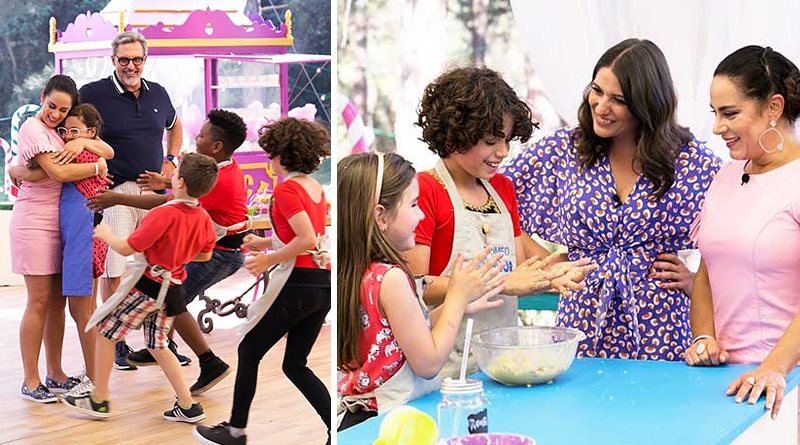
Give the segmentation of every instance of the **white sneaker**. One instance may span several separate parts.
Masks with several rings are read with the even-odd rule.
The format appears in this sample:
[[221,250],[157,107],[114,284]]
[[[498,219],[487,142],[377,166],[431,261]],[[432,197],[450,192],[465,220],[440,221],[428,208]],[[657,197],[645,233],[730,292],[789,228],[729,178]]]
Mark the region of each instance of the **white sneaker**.
[[83,377],[82,382],[60,396],[68,396],[79,397],[90,393],[95,389],[95,385],[89,377],[84,374]]

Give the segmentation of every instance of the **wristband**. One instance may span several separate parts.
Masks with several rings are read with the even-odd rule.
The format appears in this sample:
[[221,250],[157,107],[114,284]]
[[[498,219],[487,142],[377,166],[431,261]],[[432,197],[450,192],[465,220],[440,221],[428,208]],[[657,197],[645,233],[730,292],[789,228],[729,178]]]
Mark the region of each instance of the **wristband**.
[[177,163],[174,155],[168,154],[165,158],[165,160],[170,162],[175,166],[177,166]]
[[700,340],[705,339],[715,339],[713,336],[709,335],[699,335],[695,337],[694,337],[692,341],[692,345],[693,344]]
[[96,161],[94,164],[95,170],[94,176],[98,176],[99,172],[99,165]]

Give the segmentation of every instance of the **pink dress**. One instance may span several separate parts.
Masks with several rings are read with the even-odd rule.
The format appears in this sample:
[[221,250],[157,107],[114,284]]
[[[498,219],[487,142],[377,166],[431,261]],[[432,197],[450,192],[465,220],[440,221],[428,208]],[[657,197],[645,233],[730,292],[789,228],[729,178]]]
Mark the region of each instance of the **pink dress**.
[[[13,208],[9,230],[11,243],[12,272],[24,275],[49,275],[61,272],[62,256],[62,246],[59,225],[59,206],[62,184],[49,178],[35,183],[23,182]],[[17,165],[25,165],[39,153],[54,152],[63,149],[64,143],[55,130],[48,127],[36,117],[31,117],[24,122],[19,133],[18,156],[16,160]]]
[[733,161],[720,170],[707,193],[704,207],[692,233],[707,267],[712,293],[716,339],[730,352],[729,361],[733,363],[760,363],[773,348],[800,309],[800,196],[800,159],[768,172],[750,176],[748,183],[742,184],[743,161]]

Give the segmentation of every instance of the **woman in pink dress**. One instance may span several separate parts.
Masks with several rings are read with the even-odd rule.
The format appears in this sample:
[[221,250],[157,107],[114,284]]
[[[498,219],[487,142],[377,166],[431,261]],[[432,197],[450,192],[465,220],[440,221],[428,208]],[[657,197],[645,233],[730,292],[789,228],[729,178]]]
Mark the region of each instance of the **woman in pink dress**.
[[702,212],[692,231],[703,259],[695,279],[690,308],[693,345],[686,352],[687,364],[699,366],[714,366],[724,363],[759,363],[758,367],[744,373],[727,386],[727,395],[734,395],[737,404],[746,400],[753,404],[765,393],[765,407],[774,418],[779,411],[786,387],[785,377],[800,361],[800,242],[800,143],[794,133],[794,124],[800,114],[800,71],[791,61],[768,47],[748,46],[731,53],[717,67],[710,88],[711,105],[716,117],[714,131],[725,140],[733,160],[721,169],[710,186]]
[[48,175],[48,179],[38,182],[23,182],[20,186],[19,196],[13,208],[10,228],[12,271],[24,275],[27,291],[27,301],[20,325],[20,345],[24,374],[21,393],[23,399],[39,403],[57,402],[55,395],[42,384],[38,369],[39,353],[44,336],[49,378],[62,382],[67,378],[61,367],[61,346],[57,339],[63,339],[63,320],[66,301],[61,291],[62,247],[59,225],[59,202],[63,183],[98,175],[105,176],[107,169],[104,159],[88,164],[74,164],[68,163],[81,151],[64,150],[65,144],[55,129],[64,121],[68,112],[78,101],[77,87],[72,79],[63,75],[55,75],[47,83],[41,97],[42,109],[34,118],[27,119],[20,129],[18,149],[17,165],[40,166]]

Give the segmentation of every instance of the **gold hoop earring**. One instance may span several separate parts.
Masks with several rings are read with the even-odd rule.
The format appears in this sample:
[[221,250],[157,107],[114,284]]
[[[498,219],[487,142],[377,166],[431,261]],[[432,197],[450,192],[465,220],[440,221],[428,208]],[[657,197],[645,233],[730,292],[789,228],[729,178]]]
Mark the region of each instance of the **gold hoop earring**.
[[[777,122],[773,118],[769,123],[769,127],[761,132],[758,138],[758,142],[761,148],[765,153],[770,154],[782,151],[784,147],[784,138],[779,130],[776,129]],[[780,141],[772,151],[766,149],[762,140],[769,131],[774,131],[779,137]]]

